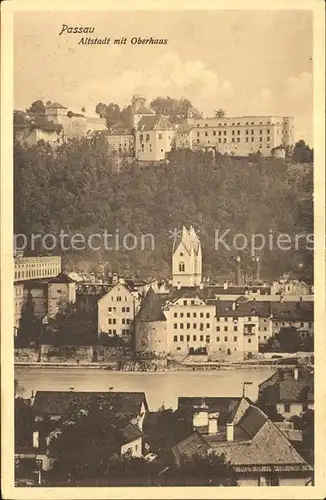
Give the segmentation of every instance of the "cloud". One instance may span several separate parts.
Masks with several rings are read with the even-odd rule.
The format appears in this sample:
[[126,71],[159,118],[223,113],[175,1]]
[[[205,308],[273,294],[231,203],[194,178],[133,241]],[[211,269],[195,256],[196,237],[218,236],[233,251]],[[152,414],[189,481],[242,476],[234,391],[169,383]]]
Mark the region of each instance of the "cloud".
[[133,94],[144,94],[149,100],[158,96],[168,96],[177,98],[186,97],[190,99],[194,105],[206,113],[212,113],[216,107],[224,107],[233,94],[233,88],[231,82],[221,80],[215,71],[207,67],[203,61],[197,59],[191,60],[181,60],[177,54],[166,53],[151,61],[143,69],[127,69],[121,72],[116,70],[107,77],[95,79],[91,79],[70,96],[74,103],[91,101],[92,105],[87,107],[95,107],[96,103],[101,101],[106,102],[114,101],[121,105],[129,104]]
[[308,99],[306,98],[312,99],[313,83],[313,78],[311,72],[304,72],[297,75],[292,76],[288,79],[287,86],[287,91],[288,97],[292,100],[297,100],[299,101],[303,99]]

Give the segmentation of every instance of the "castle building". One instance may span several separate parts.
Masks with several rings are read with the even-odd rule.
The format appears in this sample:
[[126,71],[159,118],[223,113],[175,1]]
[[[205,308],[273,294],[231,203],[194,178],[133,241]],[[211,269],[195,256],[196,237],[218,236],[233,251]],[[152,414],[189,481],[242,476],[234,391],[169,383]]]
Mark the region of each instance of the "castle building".
[[[184,140],[191,144],[191,149],[211,148],[215,148],[222,154],[227,154],[237,156],[247,156],[251,154],[259,152],[265,156],[271,156],[274,149],[281,146],[285,148],[294,144],[294,125],[292,117],[269,116],[243,116],[241,117],[201,118],[200,119],[189,117],[186,120],[186,124],[190,127],[186,134],[183,130],[177,135],[185,134]],[[180,143],[181,136],[178,142]]]
[[200,241],[193,227],[191,225],[189,231],[184,225],[183,227],[180,240],[177,244],[172,256],[172,264],[173,286],[178,287],[185,287],[200,286],[202,279],[202,253]]

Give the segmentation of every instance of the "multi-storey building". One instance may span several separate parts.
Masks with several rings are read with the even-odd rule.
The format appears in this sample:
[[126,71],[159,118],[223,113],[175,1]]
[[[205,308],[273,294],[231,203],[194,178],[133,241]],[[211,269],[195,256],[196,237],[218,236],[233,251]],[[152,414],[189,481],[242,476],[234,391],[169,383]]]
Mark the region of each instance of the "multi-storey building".
[[17,256],[14,260],[14,282],[19,281],[26,281],[32,279],[41,279],[53,277],[57,276],[61,271],[61,256],[39,257],[27,257]]
[[243,117],[203,118],[199,119],[191,118],[186,118],[187,125],[191,127],[186,134],[183,128],[178,134],[177,145],[181,142],[190,144],[192,149],[211,148],[215,148],[222,154],[227,154],[237,156],[247,156],[254,153],[260,152],[263,156],[270,156],[273,149],[282,146],[285,148],[294,144],[294,129],[292,117],[263,116],[245,116]]
[[124,338],[129,339],[132,331],[134,318],[138,311],[140,302],[138,296],[138,294],[131,290],[126,285],[118,283],[100,298],[97,304],[98,320],[98,334],[105,333],[112,335],[117,335]]
[[157,161],[164,160],[167,152],[171,151],[174,139],[175,131],[171,124],[169,122],[167,118],[161,115],[152,115],[150,116],[142,116],[138,123],[135,134],[135,152],[136,158],[140,161]]

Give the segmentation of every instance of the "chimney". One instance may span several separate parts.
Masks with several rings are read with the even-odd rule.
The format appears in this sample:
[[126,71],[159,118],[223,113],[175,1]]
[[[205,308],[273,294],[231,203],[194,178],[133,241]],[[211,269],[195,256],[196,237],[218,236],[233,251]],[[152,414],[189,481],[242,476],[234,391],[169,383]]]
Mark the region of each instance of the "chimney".
[[298,367],[294,367],[294,380],[297,381],[299,376],[299,371]]
[[219,415],[218,413],[214,413],[214,414],[209,415],[208,426],[208,434],[211,435],[218,434],[218,419]]
[[281,294],[280,299],[280,303],[283,303],[284,302],[284,298]]
[[224,290],[227,290],[228,288],[228,283],[225,281],[223,286]]
[[199,288],[202,290],[204,286],[204,283],[202,282],[200,282]]
[[232,310],[234,311],[236,308],[236,302],[232,302]]
[[260,260],[259,256],[256,256],[255,260],[256,262],[256,280],[259,281],[260,281]]
[[179,281],[177,284],[177,289],[180,290],[181,288],[181,284]]
[[35,394],[33,390],[32,389],[31,394],[30,400],[31,406],[33,406],[35,399]]
[[234,424],[233,422],[231,423],[227,423],[226,426],[226,433],[227,441],[234,441]]
[[39,446],[39,433],[38,431],[34,431],[33,434],[33,448],[38,448]]
[[236,284],[238,287],[241,283],[241,260],[240,256],[237,256],[236,259]]

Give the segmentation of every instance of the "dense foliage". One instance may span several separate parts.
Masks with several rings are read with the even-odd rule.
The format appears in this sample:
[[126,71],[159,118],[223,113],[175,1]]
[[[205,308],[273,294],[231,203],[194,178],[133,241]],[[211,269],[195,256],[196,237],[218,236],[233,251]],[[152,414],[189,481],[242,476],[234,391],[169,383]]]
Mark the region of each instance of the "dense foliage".
[[[284,161],[275,159],[239,159],[186,150],[172,152],[167,163],[142,167],[136,162],[129,163],[123,159],[117,169],[117,159],[109,154],[108,148],[101,138],[73,140],[52,150],[50,146],[43,143],[28,148],[16,143],[14,156],[15,212],[15,233],[44,235],[48,233],[59,235],[61,230],[70,235],[80,233],[86,238],[92,234],[105,232],[114,235],[116,244],[109,250],[65,250],[55,247],[51,253],[61,253],[67,265],[83,271],[90,264],[106,263],[105,270],[145,277],[156,276],[166,277],[170,275],[172,240],[170,230],[192,224],[198,232],[203,246],[203,268],[205,276],[233,279],[235,255],[240,252],[233,245],[233,237],[240,232],[247,237],[249,247],[251,234],[262,233],[266,239],[273,237],[273,243],[260,251],[263,278],[275,277],[285,271],[311,282],[313,252],[306,249],[305,240],[300,240],[299,250],[295,251],[295,234],[313,232],[313,169],[304,169],[294,177]],[[123,236],[129,232],[137,237],[137,247],[133,250],[123,249],[121,243]],[[287,233],[291,239],[291,250],[278,249],[275,243],[279,233]],[[141,234],[153,234],[156,248],[152,245],[141,248]],[[250,247],[242,252],[244,268],[251,265]],[[219,236],[230,229],[224,239],[230,250],[220,243],[216,246],[216,229]],[[39,238],[34,245],[34,252],[42,251]],[[243,239],[238,239],[236,244],[241,247]]]

